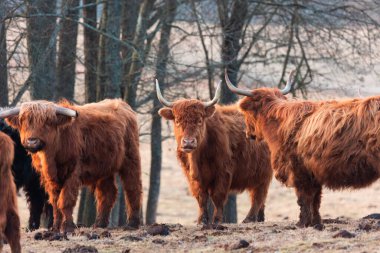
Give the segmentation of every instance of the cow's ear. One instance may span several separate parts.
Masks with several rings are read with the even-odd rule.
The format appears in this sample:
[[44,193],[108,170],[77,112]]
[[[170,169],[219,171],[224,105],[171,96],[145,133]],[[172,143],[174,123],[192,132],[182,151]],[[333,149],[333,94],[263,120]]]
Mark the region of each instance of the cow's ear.
[[244,98],[239,101],[239,107],[241,111],[254,111],[254,101],[253,101],[248,97]]
[[10,116],[5,119],[6,123],[10,126],[15,129],[18,129],[20,125],[19,118],[19,116],[17,115],[13,115],[15,116]]
[[74,122],[74,118],[69,116],[57,114],[56,116],[56,120],[55,124],[59,127],[64,127],[68,126]]
[[171,108],[163,108],[161,109],[160,109],[158,113],[159,113],[159,115],[168,120],[174,120],[175,117],[174,116],[173,112]]
[[213,116],[213,113],[214,115],[216,109],[215,106],[209,106],[211,107],[206,107],[205,110],[206,114],[205,117],[209,117]]

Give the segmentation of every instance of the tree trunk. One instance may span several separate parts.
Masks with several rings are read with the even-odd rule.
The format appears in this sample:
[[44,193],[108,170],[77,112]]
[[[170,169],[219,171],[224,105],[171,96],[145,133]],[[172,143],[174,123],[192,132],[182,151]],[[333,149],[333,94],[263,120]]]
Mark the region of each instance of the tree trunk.
[[128,102],[131,107],[135,109],[136,103],[137,85],[140,79],[142,70],[144,65],[145,45],[144,41],[145,41],[147,33],[149,16],[153,10],[155,0],[144,0],[140,8],[139,15],[136,27],[135,37],[132,43],[137,46],[138,50],[133,52],[131,58],[131,64],[130,68],[126,74],[128,76],[124,78],[126,78],[128,86],[125,92],[124,97]]
[[[148,199],[146,215],[146,224],[152,224],[156,222],[156,218],[158,203],[160,188],[160,182],[162,159],[162,147],[161,124],[161,118],[157,111],[162,107],[156,96],[154,96],[152,115],[151,138],[151,164],[150,179]],[[161,85],[163,91],[167,67],[167,63],[170,49],[169,46],[171,30],[171,26],[174,20],[176,14],[177,0],[165,0],[165,13],[163,13],[163,23],[161,29],[161,34],[157,58],[156,69],[156,77]]]
[[78,214],[77,224],[83,226],[88,227],[92,226],[95,222],[96,214],[96,207],[94,195],[92,191],[88,188],[87,187],[83,187],[81,192],[80,199]]
[[5,21],[3,20],[6,14],[6,1],[4,0],[0,0],[0,105],[1,107],[8,106],[9,103],[8,98],[8,79],[7,58],[6,37],[6,28]]
[[[99,45],[99,37],[97,32],[85,27],[84,30],[84,47],[85,83],[85,99],[86,103],[95,102],[96,100],[96,94],[97,56],[97,52]],[[94,5],[83,8],[83,14],[85,22],[89,25],[96,28],[97,26],[97,5]],[[83,5],[88,5],[95,4],[97,0],[83,0]]]
[[[122,41],[133,41],[135,34],[138,19],[139,15],[139,11],[141,4],[141,0],[131,0],[127,1],[123,1],[122,14],[122,21],[121,25]],[[123,78],[121,86],[121,95],[125,94],[128,83],[127,76],[129,76],[124,73],[129,73],[130,68],[131,64],[131,60],[133,51],[132,49],[124,46],[121,50],[123,62]]]
[[75,76],[76,56],[76,49],[78,30],[78,19],[79,9],[77,8],[79,4],[79,0],[67,0],[62,4],[65,5],[66,4],[68,8],[67,16],[69,19],[64,18],[61,20],[62,24],[62,28],[60,32],[59,39],[58,61],[57,70],[57,84],[55,97],[57,99],[61,98],[65,98],[71,101],[74,99]]
[[[235,84],[237,84],[237,74],[240,66],[238,61],[238,57],[241,47],[240,43],[243,31],[244,25],[246,21],[248,13],[248,0],[237,0],[233,1],[231,9],[228,5],[229,1],[223,0],[217,0],[219,18],[223,33],[223,38],[221,54],[222,64],[221,79],[225,83],[224,72],[226,68],[230,79]],[[224,209],[224,222],[231,223],[237,223],[237,214],[236,195],[230,195]],[[236,95],[228,90],[227,86],[224,84],[222,87],[222,96],[220,102],[222,104],[229,104],[234,102],[238,99]]]
[[[27,0],[27,14],[31,17],[27,19],[27,31],[28,53],[31,76],[31,95],[33,100],[43,99],[52,100],[54,95],[54,85],[56,82],[56,51],[55,47],[49,47],[50,38],[56,25],[56,18],[48,15],[44,16],[44,14],[52,14],[56,13],[56,0],[51,0],[47,1],[43,0]],[[39,62],[46,50],[51,50],[47,53],[46,57],[42,63]]]
[[[105,52],[106,38],[104,35],[100,35],[99,40],[99,44],[97,56],[97,69],[96,90],[96,100],[99,101],[104,99],[105,95],[105,84],[107,80],[106,66],[105,61]],[[100,29],[102,32],[106,32],[105,26],[107,21],[107,9],[108,5],[106,3],[103,7],[102,15],[100,23]]]
[[[98,57],[99,40],[99,36],[97,32],[90,29],[84,26],[84,49],[85,81],[85,103],[95,102],[97,98],[96,95],[97,65]],[[90,226],[95,223],[95,219],[94,210],[96,210],[95,199],[92,192],[83,186],[81,195],[79,208],[78,213],[78,223],[86,226]],[[95,5],[97,0],[83,0],[83,5],[89,5],[83,9],[84,22],[91,26],[95,28],[97,27],[97,5]],[[90,207],[90,209],[85,210],[85,207]]]
[[[222,0],[218,0],[218,12],[221,25],[223,33],[223,41],[221,55],[223,70],[222,68],[221,80],[225,80],[224,75],[224,69],[227,69],[230,79],[233,83],[237,85],[237,74],[240,67],[238,61],[238,57],[241,47],[240,42],[242,38],[242,34],[245,22],[247,18],[248,12],[248,0],[237,0],[233,1],[232,8],[228,8],[228,1]],[[220,103],[224,104],[228,104],[233,102],[237,100],[237,97],[234,93],[230,92],[226,85],[222,85],[222,95]],[[229,14],[229,9],[232,11]]]
[[[121,83],[122,71],[122,65],[120,55],[120,43],[110,38],[106,38],[105,43],[105,66],[107,74],[107,79],[105,89],[105,98],[117,98],[121,97],[120,89]],[[118,39],[120,35],[121,7],[120,0],[110,0],[106,2],[107,6],[107,17],[105,23],[106,32]]]

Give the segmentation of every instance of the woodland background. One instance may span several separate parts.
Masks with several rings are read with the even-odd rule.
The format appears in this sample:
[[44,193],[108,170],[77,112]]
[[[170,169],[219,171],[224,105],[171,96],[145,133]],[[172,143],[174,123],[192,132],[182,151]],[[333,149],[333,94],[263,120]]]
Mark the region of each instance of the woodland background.
[[[154,78],[158,79],[166,97],[170,100],[185,97],[209,99],[214,95],[214,81],[224,80],[224,69],[226,69],[232,82],[248,88],[283,85],[291,69],[297,69],[297,86],[292,95],[305,98],[314,98],[379,94],[380,55],[380,0],[348,1],[340,0],[118,0],[0,0],[0,107],[15,106],[24,101],[43,99],[56,101],[65,98],[77,104],[94,102],[107,98],[121,98],[128,102],[139,115],[141,141],[150,144],[150,158],[149,181],[146,207],[142,214],[147,225],[156,222],[158,204],[160,197],[162,161],[162,141],[172,137],[170,125],[166,126],[157,113],[161,106],[155,96]],[[78,214],[78,224],[91,225],[95,217],[94,199],[90,190],[82,189]],[[111,226],[119,226],[125,223],[125,204],[120,190],[118,200],[112,213]],[[227,222],[237,222],[236,196],[231,195],[226,209],[225,218]],[[235,103],[237,98],[223,86],[221,104]]]

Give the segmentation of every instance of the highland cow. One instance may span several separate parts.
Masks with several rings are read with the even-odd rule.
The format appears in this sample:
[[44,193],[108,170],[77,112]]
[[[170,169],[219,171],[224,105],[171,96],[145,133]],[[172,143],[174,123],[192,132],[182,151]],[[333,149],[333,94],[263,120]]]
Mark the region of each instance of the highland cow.
[[40,220],[42,213],[45,213],[48,227],[51,227],[53,221],[52,206],[48,202],[48,196],[40,183],[40,177],[36,171],[32,168],[31,159],[22,145],[18,131],[14,130],[1,119],[0,120],[0,131],[8,135],[12,140],[14,142],[15,158],[12,165],[12,169],[17,191],[23,188],[28,203],[29,213],[28,230],[32,231],[40,227]]
[[13,178],[11,168],[14,157],[14,150],[13,143],[10,137],[5,134],[0,132],[0,201],[1,205],[0,212],[0,252],[2,252],[4,238],[7,240],[11,248],[12,253],[17,253],[21,252],[20,239],[20,222],[18,214],[17,203],[16,189]]
[[380,97],[376,96],[363,99],[352,99],[340,101],[289,101],[284,95],[290,91],[294,77],[293,71],[284,90],[273,88],[260,88],[250,91],[242,90],[234,87],[226,75],[227,84],[233,92],[247,96],[238,103],[245,116],[247,126],[247,134],[255,136],[259,140],[263,139],[267,142],[270,150],[272,167],[275,171],[275,177],[288,186],[295,187],[300,213],[298,225],[304,227],[318,225],[322,222],[319,211],[323,186],[336,190],[350,188],[354,189],[366,187],[376,181],[380,176],[380,166],[379,162],[380,154]]
[[159,114],[166,119],[174,121],[174,133],[177,143],[177,157],[187,178],[192,193],[199,205],[199,212],[198,223],[206,224],[210,222],[207,210],[207,203],[209,196],[214,204],[213,224],[217,224],[223,221],[223,208],[229,193],[233,191],[241,192],[245,190],[249,191],[251,199],[251,209],[243,222],[264,221],[264,206],[272,176],[272,170],[270,166],[270,156],[268,146],[263,142],[259,142],[247,139],[244,134],[244,117],[238,110],[237,105],[220,106],[216,105],[220,96],[220,84],[213,100],[209,102],[203,102],[193,99],[186,99],[170,102],[163,98],[157,80],[156,85],[157,95],[161,103],[168,108],[160,109]]
[[94,189],[97,202],[97,215],[94,227],[104,227],[108,225],[109,215],[116,199],[117,191],[115,180],[116,174],[120,176],[123,186],[127,205],[128,225],[135,228],[139,227],[142,196],[141,169],[139,150],[139,136],[136,116],[132,109],[123,101],[115,99],[80,106],[70,105],[66,100],[57,104],[46,101],[38,101],[23,103],[20,108],[9,109],[0,113],[0,118],[6,118],[9,125],[19,130],[23,146],[31,153],[33,166],[39,173],[44,186],[49,195],[49,200],[53,207],[54,218],[53,231],[72,232],[75,227],[72,214],[77,200],[79,190],[82,185],[89,185]]

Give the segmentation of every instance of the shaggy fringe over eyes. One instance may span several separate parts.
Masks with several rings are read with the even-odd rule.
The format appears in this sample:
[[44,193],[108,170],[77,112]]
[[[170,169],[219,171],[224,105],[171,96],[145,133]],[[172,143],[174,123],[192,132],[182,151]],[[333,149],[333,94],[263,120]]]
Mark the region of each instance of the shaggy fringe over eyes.
[[38,101],[34,102],[23,103],[20,109],[19,118],[19,119],[23,119],[27,120],[28,123],[33,126],[46,124],[46,122],[53,122],[57,119],[56,112],[54,105],[54,103],[45,101],[44,102]]

